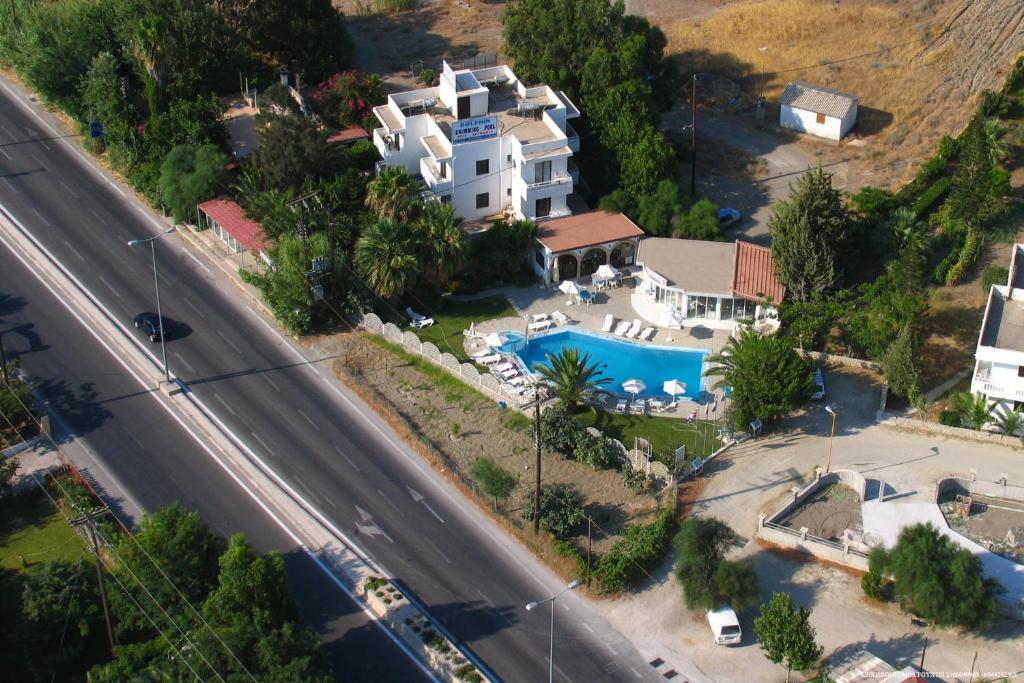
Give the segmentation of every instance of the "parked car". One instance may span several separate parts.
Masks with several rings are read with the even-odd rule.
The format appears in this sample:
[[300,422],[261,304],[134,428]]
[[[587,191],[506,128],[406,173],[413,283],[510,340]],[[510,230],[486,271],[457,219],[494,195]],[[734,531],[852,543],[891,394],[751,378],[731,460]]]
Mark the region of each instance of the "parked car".
[[742,214],[736,209],[723,207],[718,209],[718,217],[720,228],[726,228],[738,223],[742,216]]
[[[161,330],[160,319],[156,314],[149,312],[146,312],[136,315],[133,321],[136,328],[142,330],[148,337],[151,342],[158,342],[161,338]],[[167,320],[163,319],[165,333],[167,326]]]
[[714,640],[717,644],[724,645],[740,644],[742,637],[742,631],[736,614],[730,606],[722,605],[715,609],[706,611],[706,617],[713,634]]

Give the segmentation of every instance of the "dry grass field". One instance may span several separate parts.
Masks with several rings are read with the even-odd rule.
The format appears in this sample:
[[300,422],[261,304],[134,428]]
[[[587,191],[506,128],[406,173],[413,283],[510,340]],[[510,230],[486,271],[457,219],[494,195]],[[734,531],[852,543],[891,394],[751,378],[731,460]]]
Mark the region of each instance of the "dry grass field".
[[917,162],[933,154],[941,135],[956,133],[967,123],[982,89],[999,87],[1013,58],[1024,48],[1024,4],[1017,0],[849,0],[836,2],[817,0],[742,0],[698,16],[671,21],[657,6],[668,3],[636,3],[634,9],[659,20],[684,71],[695,70],[738,79],[747,104],[761,91],[775,101],[788,81],[803,80],[849,92],[860,97],[860,115],[854,135],[864,146],[846,147],[846,156],[856,153],[862,169],[874,171],[875,182],[893,184],[909,178]]

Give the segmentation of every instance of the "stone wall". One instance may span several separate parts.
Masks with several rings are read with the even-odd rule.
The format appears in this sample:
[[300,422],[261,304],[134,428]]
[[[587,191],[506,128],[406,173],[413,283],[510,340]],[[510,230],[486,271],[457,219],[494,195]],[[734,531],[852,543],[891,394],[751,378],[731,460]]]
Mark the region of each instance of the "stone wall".
[[928,421],[896,416],[886,416],[878,422],[881,426],[901,431],[905,431],[990,444],[1007,446],[1018,449],[1024,449],[1024,440],[1020,437],[975,430],[958,427],[952,427]]

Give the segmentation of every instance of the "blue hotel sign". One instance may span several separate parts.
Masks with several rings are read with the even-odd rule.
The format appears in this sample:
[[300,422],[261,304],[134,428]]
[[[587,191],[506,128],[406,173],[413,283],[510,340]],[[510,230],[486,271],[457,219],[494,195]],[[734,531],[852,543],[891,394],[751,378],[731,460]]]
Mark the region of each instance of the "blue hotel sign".
[[496,137],[498,132],[497,120],[497,116],[489,116],[480,118],[459,120],[453,122],[452,129],[452,144],[456,144],[487,139]]

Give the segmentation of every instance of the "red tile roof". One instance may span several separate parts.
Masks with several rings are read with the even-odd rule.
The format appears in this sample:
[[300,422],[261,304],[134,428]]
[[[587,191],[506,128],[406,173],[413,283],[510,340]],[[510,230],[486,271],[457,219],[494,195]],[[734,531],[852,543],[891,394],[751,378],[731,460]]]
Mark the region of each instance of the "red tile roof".
[[334,133],[327,138],[327,143],[340,143],[349,142],[370,138],[366,130],[359,126],[353,126],[338,131]]
[[773,303],[780,303],[784,298],[786,289],[778,279],[776,267],[770,248],[738,240],[735,244],[732,288],[735,294],[750,299],[759,299],[770,298]]
[[270,245],[270,241],[266,239],[259,224],[245,217],[241,206],[230,200],[214,199],[199,204],[198,208],[230,234],[243,246],[247,249],[257,253],[264,252]]
[[539,224],[536,238],[553,253],[558,253],[589,246],[633,238],[643,236],[643,231],[624,215],[617,212],[594,211],[545,221]]

